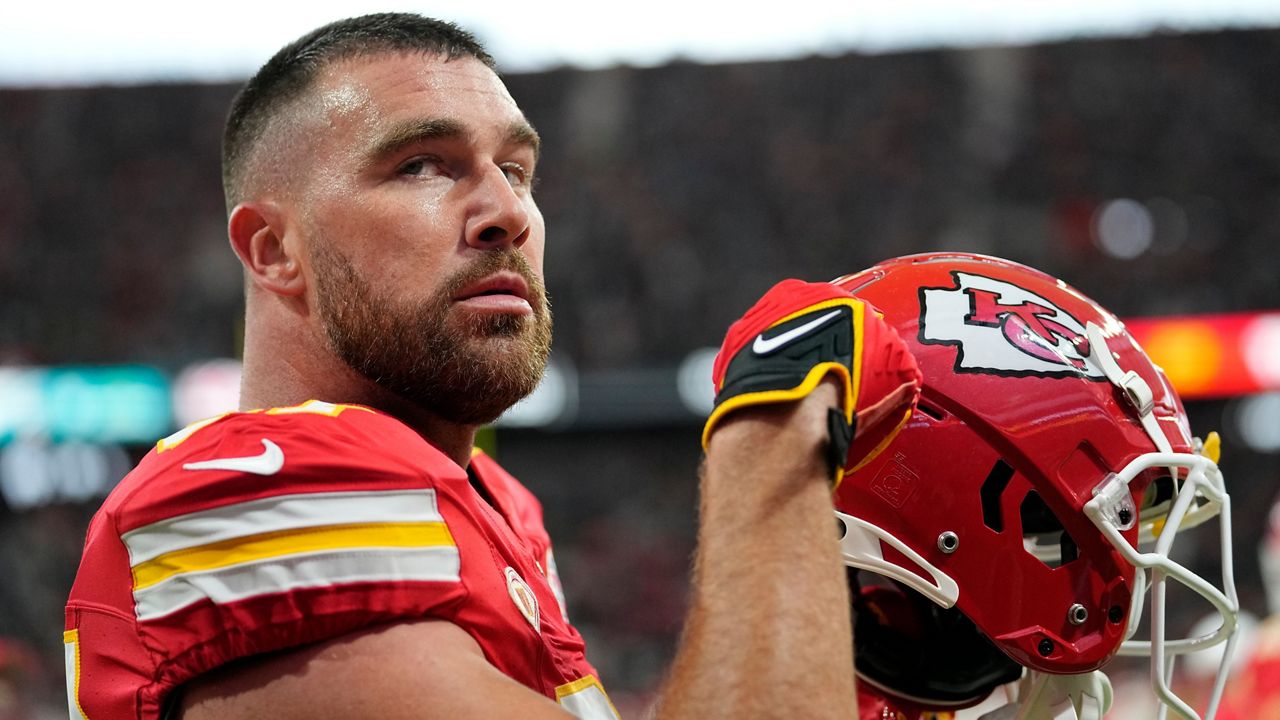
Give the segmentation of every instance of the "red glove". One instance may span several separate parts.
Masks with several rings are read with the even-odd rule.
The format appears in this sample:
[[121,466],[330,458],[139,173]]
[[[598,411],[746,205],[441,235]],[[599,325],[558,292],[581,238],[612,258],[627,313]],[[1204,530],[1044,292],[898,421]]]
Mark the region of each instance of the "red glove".
[[745,406],[794,401],[808,395],[829,374],[835,374],[844,387],[840,408],[831,410],[829,421],[830,445],[834,484],[882,451],[910,417],[917,401],[922,377],[915,360],[895,330],[886,324],[875,308],[830,283],[810,283],[792,279],[782,281],[769,290],[747,313],[730,327],[714,363],[715,405],[702,433],[704,450],[718,422],[731,411]]

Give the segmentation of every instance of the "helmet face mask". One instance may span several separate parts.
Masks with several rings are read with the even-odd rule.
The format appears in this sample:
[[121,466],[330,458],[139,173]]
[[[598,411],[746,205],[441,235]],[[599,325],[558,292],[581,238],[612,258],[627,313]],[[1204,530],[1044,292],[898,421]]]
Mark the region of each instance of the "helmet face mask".
[[[1063,282],[1014,262],[967,254],[932,254],[894,259],[833,282],[877,307],[910,346],[925,377],[918,411],[883,453],[845,478],[834,494],[837,512],[846,529],[842,543],[846,564],[896,579],[943,607],[957,607],[1004,653],[1034,673],[1065,676],[1092,673],[1121,651],[1152,653],[1154,673],[1167,674],[1165,656],[1229,640],[1238,608],[1227,553],[1219,590],[1167,558],[1178,530],[1220,515],[1229,554],[1229,504],[1214,460],[1199,453],[1179,397],[1114,316]],[[1222,630],[1201,640],[1164,641],[1164,580],[1171,577],[1195,590],[1223,614]],[[1128,641],[1141,615],[1149,571],[1153,586],[1152,638],[1141,645]],[[1179,713],[1190,709],[1170,700],[1166,681],[1156,693]],[[1139,552],[1142,540],[1155,540],[1155,551]]]
[[[1150,656],[1152,660],[1152,687],[1161,702],[1184,717],[1196,717],[1195,711],[1173,692],[1170,686],[1174,657],[1204,650],[1226,643],[1216,675],[1207,716],[1212,717],[1222,693],[1235,644],[1239,606],[1233,579],[1230,499],[1225,490],[1221,473],[1212,459],[1201,455],[1150,453],[1136,459],[1119,474],[1109,476],[1083,510],[1101,531],[1138,571],[1137,579],[1150,587],[1150,639],[1131,640],[1140,623],[1141,601],[1134,603],[1129,620],[1129,628],[1118,654],[1130,656]],[[1144,552],[1130,544],[1119,530],[1108,507],[1134,476],[1163,466],[1183,471],[1176,497],[1158,523],[1160,530],[1153,547]],[[1188,517],[1195,512],[1202,520],[1211,510],[1219,517],[1220,543],[1224,558],[1219,585],[1209,582],[1170,558],[1174,540]],[[1205,635],[1176,639],[1166,638],[1166,601],[1168,581],[1173,579],[1208,602],[1221,618],[1221,625]]]

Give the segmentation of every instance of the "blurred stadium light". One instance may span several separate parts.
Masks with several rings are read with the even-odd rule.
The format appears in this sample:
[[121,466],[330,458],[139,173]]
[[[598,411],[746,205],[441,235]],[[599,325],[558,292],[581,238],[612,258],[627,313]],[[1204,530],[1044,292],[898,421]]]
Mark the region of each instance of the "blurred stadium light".
[[182,427],[198,421],[238,409],[241,378],[241,362],[233,359],[215,359],[190,365],[181,370],[175,378],[173,385],[173,409],[176,427]]
[[689,354],[682,362],[679,368],[677,378],[679,394],[687,409],[698,417],[705,418],[710,414],[714,406],[714,390],[712,380],[714,361],[718,351],[714,348],[700,348]]
[[1095,239],[1100,249],[1109,256],[1124,260],[1131,260],[1143,254],[1152,246],[1155,233],[1155,224],[1151,213],[1145,205],[1134,200],[1122,198],[1110,201],[1101,206],[1095,219]]
[[132,463],[126,451],[119,444],[71,442],[51,444],[40,439],[24,438],[0,448],[0,499],[9,510],[18,511],[58,502],[82,503],[104,497],[128,471]]
[[1252,450],[1263,453],[1280,453],[1280,392],[1271,392],[1243,398],[1236,402],[1228,412],[1237,437]]
[[572,365],[561,358],[551,358],[542,379],[534,392],[507,410],[496,423],[498,427],[559,427],[571,423],[576,415],[578,404],[578,379]]

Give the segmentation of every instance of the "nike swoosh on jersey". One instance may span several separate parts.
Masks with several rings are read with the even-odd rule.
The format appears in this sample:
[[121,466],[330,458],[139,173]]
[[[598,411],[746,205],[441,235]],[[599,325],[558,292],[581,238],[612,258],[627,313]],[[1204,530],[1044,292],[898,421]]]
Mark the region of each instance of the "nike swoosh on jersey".
[[841,309],[836,309],[818,318],[770,338],[765,338],[763,333],[757,336],[753,342],[752,347],[753,352],[758,355],[766,355],[819,328],[841,313]]
[[264,447],[263,453],[253,456],[220,458],[183,464],[183,468],[187,470],[225,470],[242,472],[267,476],[277,473],[282,467],[284,463],[284,454],[280,447],[272,441],[265,438],[261,440]]

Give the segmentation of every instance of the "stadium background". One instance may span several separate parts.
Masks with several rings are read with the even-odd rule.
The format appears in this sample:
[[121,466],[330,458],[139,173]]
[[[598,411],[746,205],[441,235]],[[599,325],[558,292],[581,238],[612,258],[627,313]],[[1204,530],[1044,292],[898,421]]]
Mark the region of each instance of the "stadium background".
[[[507,75],[509,87],[545,140],[538,199],[548,223],[548,285],[556,313],[555,356],[565,402],[496,430],[497,456],[543,498],[572,615],[615,699],[624,710],[642,705],[671,653],[682,616],[688,559],[693,545],[699,417],[697,400],[681,394],[681,371],[760,293],[781,276],[828,279],[902,253],[952,248],[1001,255],[1054,272],[1126,319],[1280,309],[1280,83],[1275,72],[1280,30],[1242,30],[999,47],[825,56],[767,62],[551,70]],[[122,87],[0,89],[0,595],[0,675],[12,681],[0,695],[0,719],[61,715],[61,608],[75,570],[85,525],[103,494],[150,445],[232,376],[217,360],[237,357],[242,306],[239,269],[225,244],[217,158],[221,123],[236,84],[164,84]],[[1254,549],[1280,478],[1277,396],[1219,397],[1215,378],[1194,373],[1216,349],[1201,334],[1179,346],[1199,398],[1188,405],[1197,432],[1223,431],[1225,470],[1236,507],[1236,573],[1245,609],[1266,613]],[[1204,573],[1213,573],[1213,539],[1204,534],[1178,551]],[[1187,627],[1201,609],[1179,605],[1176,625]],[[1254,384],[1276,388],[1275,372]]]

